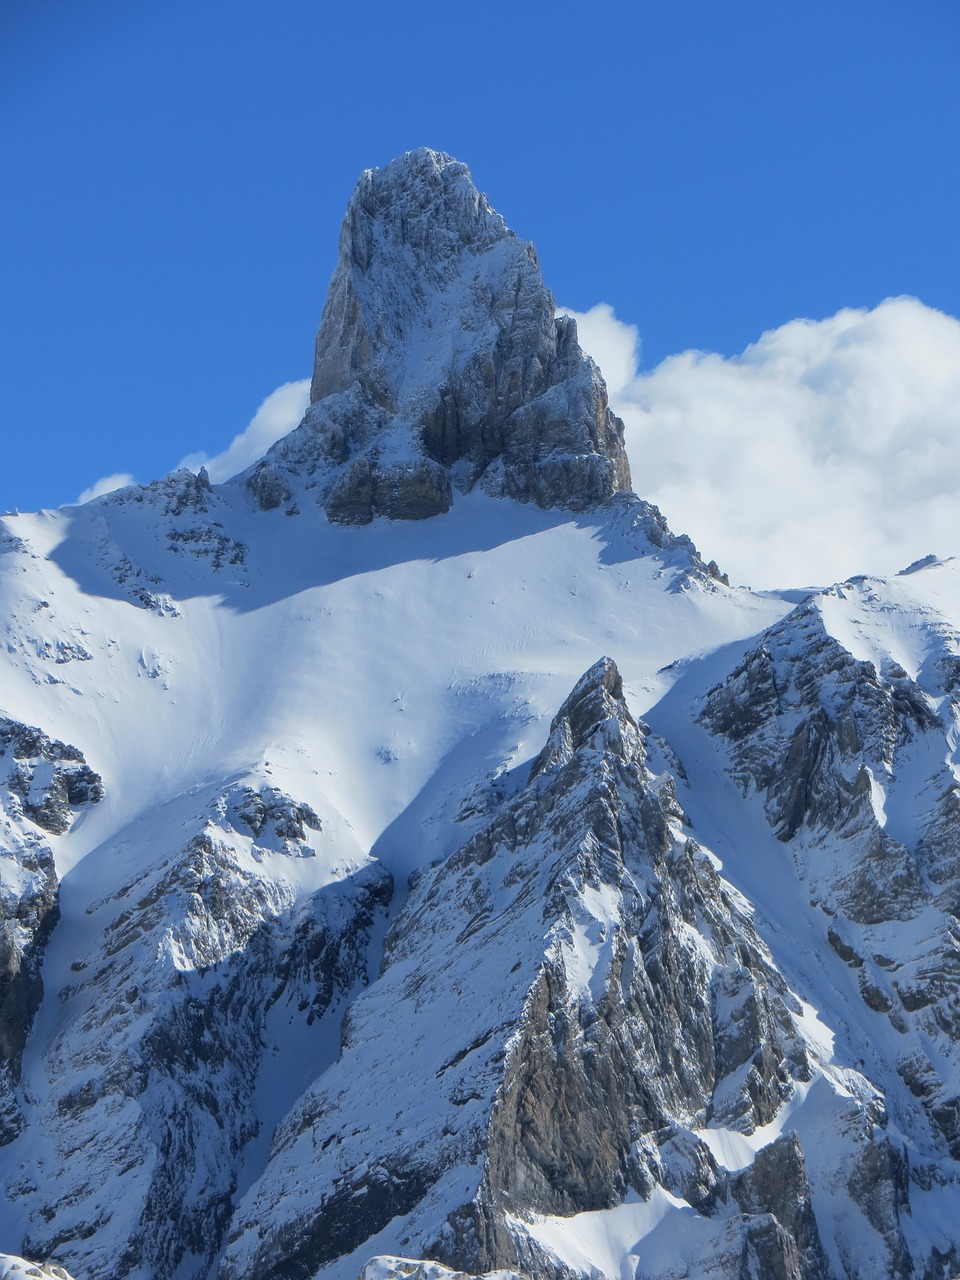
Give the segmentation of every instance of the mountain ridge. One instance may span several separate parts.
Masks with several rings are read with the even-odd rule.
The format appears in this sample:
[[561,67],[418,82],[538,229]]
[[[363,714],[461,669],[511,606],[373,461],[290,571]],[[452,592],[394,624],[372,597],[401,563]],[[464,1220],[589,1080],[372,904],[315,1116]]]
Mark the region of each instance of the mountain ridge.
[[251,468],[221,485],[185,471],[57,512],[4,517],[0,559],[5,649],[0,762],[4,1047],[0,1245],[65,1268],[78,1280],[317,1280],[519,1272],[535,1280],[741,1280],[758,1274],[801,1280],[947,1280],[959,1268],[955,888],[960,566],[928,562],[889,582],[860,578],[796,601],[733,587],[635,493],[598,370],[579,351],[572,322],[557,321],[531,249],[512,236],[455,160],[423,150],[363,177],[349,208],[320,333],[313,402],[302,424]]

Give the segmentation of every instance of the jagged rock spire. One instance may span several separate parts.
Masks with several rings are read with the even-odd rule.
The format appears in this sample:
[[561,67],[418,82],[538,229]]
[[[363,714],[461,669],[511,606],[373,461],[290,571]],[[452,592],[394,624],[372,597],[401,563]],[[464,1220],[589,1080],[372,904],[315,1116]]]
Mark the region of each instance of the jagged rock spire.
[[338,265],[331,282],[317,339],[311,395],[312,403],[347,389],[356,381],[377,402],[403,400],[403,387],[396,384],[411,356],[406,344],[418,323],[437,328],[437,344],[447,338],[453,348],[460,335],[430,324],[431,317],[423,315],[437,294],[455,288],[463,276],[464,256],[478,257],[507,240],[509,257],[525,258],[531,247],[520,243],[472,182],[468,167],[445,155],[424,148],[400,157],[382,170],[370,169],[361,175],[342,224]]
[[[348,207],[341,234],[340,251],[317,338],[310,407],[303,426],[329,467],[321,498],[331,519],[361,523],[380,513],[396,518],[421,518],[449,509],[453,483],[466,490],[479,481],[488,492],[550,507],[586,509],[631,486],[621,423],[609,410],[605,386],[596,365],[580,351],[574,320],[557,316],[553,296],[544,285],[533,246],[518,239],[475,186],[465,164],[423,148],[363,174]],[[290,444],[281,444],[270,462],[294,460]],[[294,448],[299,458],[306,443],[301,437]]]

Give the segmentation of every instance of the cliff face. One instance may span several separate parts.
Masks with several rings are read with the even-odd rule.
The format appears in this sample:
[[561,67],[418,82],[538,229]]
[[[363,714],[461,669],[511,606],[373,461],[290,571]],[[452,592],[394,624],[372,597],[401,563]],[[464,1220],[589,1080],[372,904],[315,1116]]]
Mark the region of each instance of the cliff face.
[[604,383],[595,365],[580,352],[573,320],[556,316],[553,297],[543,283],[533,246],[517,239],[474,186],[466,166],[434,151],[420,150],[363,175],[350,202],[341,232],[340,253],[317,337],[310,410],[300,431],[268,456],[273,467],[301,469],[306,459],[324,465],[321,499],[330,519],[361,524],[380,514],[397,519],[421,519],[450,509],[453,488],[467,489],[480,482],[488,492],[551,508],[584,511],[631,486],[621,423],[609,410]]
[[[104,1276],[173,1275],[183,1267],[203,1271],[215,1257],[241,1176],[244,1150],[257,1139],[264,1115],[257,1080],[276,1024],[295,1009],[301,1036],[326,1015],[333,1015],[366,980],[370,935],[391,897],[391,879],[381,868],[358,861],[350,872],[308,893],[296,892],[302,865],[323,859],[326,826],[312,809],[271,788],[240,786],[215,795],[199,813],[182,803],[171,826],[193,831],[149,865],[130,869],[130,877],[87,908],[91,921],[88,949],[74,954],[70,985],[58,991],[62,1014],[44,1060],[50,1084],[35,1107],[56,1157],[42,1187],[20,1186],[16,1198],[31,1202],[33,1221],[22,1248],[31,1257],[49,1258],[86,1240],[82,1269]],[[346,860],[350,851],[341,844],[337,857]],[[167,833],[159,822],[153,842]]]
[[957,911],[960,900],[960,836],[956,827],[957,781],[953,744],[957,731],[960,630],[926,593],[937,566],[888,583],[862,578],[816,595],[765,635],[724,682],[709,692],[700,712],[703,725],[729,749],[729,771],[743,790],[759,792],[771,827],[791,851],[817,910],[827,918],[826,941],[855,974],[859,1000],[894,1031],[892,1062],[954,1158],[960,1157],[960,1095],[957,1088],[960,982]]

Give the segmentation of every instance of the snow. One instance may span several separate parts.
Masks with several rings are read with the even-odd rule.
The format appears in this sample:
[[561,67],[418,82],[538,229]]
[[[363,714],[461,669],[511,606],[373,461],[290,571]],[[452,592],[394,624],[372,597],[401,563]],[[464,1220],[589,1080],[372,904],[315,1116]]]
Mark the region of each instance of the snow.
[[[449,515],[420,524],[379,521],[364,529],[336,527],[308,505],[298,517],[254,511],[244,491],[222,485],[205,515],[166,516],[167,490],[130,490],[72,509],[16,518],[25,550],[0,556],[5,643],[4,713],[79,747],[105,783],[105,797],[60,837],[51,837],[60,876],[62,919],[46,951],[44,1001],[24,1060],[38,1118],[56,1101],[46,1072],[67,1011],[79,1017],[77,997],[65,1006],[58,994],[77,985],[76,961],[92,955],[121,907],[116,891],[134,878],[147,885],[165,858],[205,824],[218,797],[231,787],[272,785],[314,807],[323,829],[314,857],[254,856],[249,837],[234,838],[238,870],[269,879],[286,900],[302,900],[374,858],[394,874],[399,906],[408,874],[463,843],[463,799],[519,769],[541,748],[548,722],[575,681],[603,652],[614,651],[642,711],[676,676],[660,669],[676,659],[753,633],[785,612],[783,603],[720,590],[668,591],[677,571],[623,534],[619,510],[583,518],[492,499],[478,492],[458,497]],[[267,1157],[272,1133],[307,1085],[338,1055],[340,1011],[307,1029],[280,1003],[271,1008],[254,1101],[261,1129],[244,1153],[238,1196],[255,1183]],[[243,563],[213,571],[208,557],[168,549],[167,530],[217,520],[223,535],[248,547]],[[609,938],[601,935],[617,904],[597,897],[570,942],[591,991],[609,968]],[[2,1154],[3,1170],[56,1165],[58,1153],[39,1122]],[[91,658],[60,663],[42,643],[77,636]],[[163,943],[171,965],[188,976],[197,962],[182,935]],[[12,1244],[28,1229],[29,1198],[12,1203],[5,1217]],[[144,583],[159,604],[145,609],[130,596],[131,582]]]
[[[249,549],[243,565],[220,572],[164,549],[161,519],[148,504],[104,500],[79,510],[18,518],[17,529],[36,559],[8,553],[0,562],[7,613],[6,713],[80,746],[106,784],[106,798],[55,844],[65,917],[49,948],[46,970],[51,997],[73,981],[72,962],[97,942],[111,895],[131,872],[147,876],[152,859],[199,820],[226,785],[274,785],[314,806],[325,835],[313,858],[283,859],[271,873],[302,899],[374,857],[394,874],[402,896],[406,877],[463,841],[463,798],[495,774],[505,777],[540,750],[548,720],[582,672],[604,651],[616,655],[636,714],[646,714],[692,780],[681,791],[695,831],[757,913],[762,931],[803,1002],[796,1018],[825,1072],[795,1091],[772,1122],[749,1134],[709,1125],[695,1131],[725,1169],[745,1169],[760,1149],[793,1129],[806,1141],[842,1114],[851,1081],[842,1063],[896,1059],[896,1044],[866,1011],[852,1019],[849,972],[823,943],[809,915],[806,890],[757,802],[739,795],[688,710],[698,693],[727,671],[758,633],[787,612],[789,601],[723,589],[668,590],[674,577],[662,561],[624,545],[613,520],[538,511],[471,493],[440,520],[354,529],[329,526],[320,514],[256,513],[226,486],[217,499],[225,530]],[[960,606],[956,567],[921,569],[889,588],[850,586],[817,600],[827,627],[858,657],[920,674],[933,651],[930,632],[915,621]],[[684,1203],[658,1187],[648,1202],[634,1198],[609,1211],[532,1221],[524,1229],[582,1274],[632,1275],[641,1252],[696,1217]],[[237,1196],[253,1187],[266,1160],[272,1132],[311,1081],[334,1063],[339,1049],[339,1016],[307,1029],[279,1004],[271,1010],[255,1101],[262,1128],[246,1150]],[[609,890],[586,887],[577,897],[571,933],[559,940],[572,987],[595,1000],[607,982],[618,903]],[[171,608],[155,612],[132,604],[91,549],[115,546],[163,586]],[[58,664],[33,643],[39,599],[45,636],[80,635],[91,659]],[[35,1074],[58,1026],[58,1002],[50,997],[41,1012],[26,1067]],[[874,811],[892,822],[897,788],[873,777]],[[41,1133],[14,1146],[12,1158],[38,1163],[46,1145]],[[248,840],[238,839],[238,857],[250,873],[264,874]],[[917,778],[929,763],[917,753]]]
[[[370,849],[402,814],[459,741],[491,735],[490,749],[504,761],[531,755],[543,735],[542,722],[601,651],[615,650],[626,679],[654,696],[669,679],[659,668],[702,645],[701,633],[751,633],[783,611],[780,603],[702,593],[656,594],[665,605],[650,617],[622,607],[654,586],[659,565],[643,557],[603,564],[604,525],[510,504],[510,524],[503,524],[505,504],[473,492],[440,521],[401,525],[383,521],[361,530],[329,526],[319,513],[294,518],[234,508],[233,536],[252,548],[241,580],[226,581],[178,562],[148,535],[150,512],[106,503],[19,520],[20,532],[41,557],[42,584],[51,626],[86,624],[94,661],[68,664],[72,695],[36,683],[43,664],[23,657],[11,664],[5,687],[5,712],[80,746],[107,784],[108,801],[57,849],[63,871],[125,822],[205,778],[232,775],[261,761],[287,769],[294,754],[312,762],[312,785],[352,822],[362,843]],[[166,574],[180,617],[161,616],[107,595],[89,612],[89,570],[74,563],[90,522],[109,522],[150,575]],[[404,877],[413,865],[380,846],[377,853]],[[578,590],[577,625],[556,627]],[[385,751],[392,760],[390,771],[370,767]],[[73,567],[79,583],[58,567]],[[30,606],[13,604],[21,619]]]
[[612,1280],[634,1280],[640,1258],[646,1258],[645,1239],[666,1218],[675,1229],[683,1229],[681,1222],[695,1216],[689,1205],[658,1186],[646,1202],[634,1192],[628,1192],[623,1204],[610,1209],[576,1214],[567,1217],[538,1216],[528,1221],[513,1219],[514,1224],[555,1255],[576,1273],[587,1277],[604,1276]]
[[824,1077],[818,1076],[813,1081],[797,1083],[792,1097],[783,1105],[775,1118],[766,1125],[758,1126],[750,1135],[725,1127],[711,1125],[705,1128],[693,1130],[694,1134],[705,1142],[719,1165],[727,1170],[741,1170],[752,1164],[757,1153],[787,1132],[797,1132],[803,1137],[806,1120],[811,1113],[819,1114],[821,1109],[834,1110],[837,1096]]
[[28,1261],[22,1258],[7,1254],[0,1254],[0,1280],[71,1280],[67,1272],[54,1264],[44,1265]]
[[[213,574],[207,562],[166,550],[161,516],[147,503],[100,501],[79,510],[18,517],[15,525],[28,550],[0,556],[7,655],[3,712],[78,746],[105,781],[106,798],[53,843],[62,882],[63,919],[47,951],[45,1000],[25,1062],[40,1111],[48,1094],[43,1061],[61,1026],[59,992],[77,981],[71,965],[94,948],[116,908],[111,897],[132,874],[148,878],[157,859],[205,817],[225,787],[273,785],[315,808],[323,828],[310,857],[255,854],[249,837],[236,837],[238,865],[301,901],[375,858],[395,876],[400,904],[408,874],[451,852],[472,828],[465,798],[483,808],[489,779],[516,786],[565,694],[602,652],[616,656],[634,712],[648,717],[665,748],[662,763],[675,774],[694,831],[756,922],[799,1000],[795,1019],[821,1068],[813,1080],[797,1087],[772,1122],[749,1134],[708,1123],[694,1131],[724,1169],[741,1170],[782,1134],[796,1132],[829,1171],[853,1106],[873,1096],[863,1076],[895,1082],[902,1037],[857,998],[854,976],[824,941],[826,924],[809,908],[809,888],[789,853],[771,832],[759,797],[741,795],[690,708],[791,605],[781,597],[717,588],[672,589],[677,574],[667,561],[625,544],[614,516],[574,517],[469,494],[440,520],[354,529],[330,526],[320,513],[254,513],[242,495],[225,485],[216,498],[224,530],[249,549],[244,563]],[[884,670],[894,661],[934,697],[930,663],[960,649],[952,621],[960,615],[960,570],[951,562],[924,567],[892,584],[852,583],[815,599],[825,626],[854,656]],[[634,1197],[607,1211],[525,1222],[521,1228],[582,1275],[630,1276],[658,1258],[676,1263],[678,1232],[694,1258],[722,1229],[658,1186],[647,1202]],[[279,1003],[270,1010],[254,1102],[261,1129],[244,1150],[237,1199],[253,1190],[266,1162],[273,1133],[312,1082],[337,1063],[342,1010],[308,1028]],[[608,981],[619,902],[610,889],[585,886],[572,901],[571,931],[558,939],[571,987],[596,1001]],[[872,812],[899,840],[915,842],[927,783],[945,757],[925,738],[900,755],[896,778],[871,771]],[[153,610],[134,605],[109,571],[120,547],[146,580],[162,579],[164,606]],[[932,955],[940,919],[929,913],[872,942],[892,952]],[[914,1230],[941,1239],[949,1227],[949,1186],[915,1198]],[[8,1169],[57,1159],[43,1131],[34,1129],[3,1156]],[[57,663],[53,642],[67,634],[92,657]],[[451,976],[461,997],[490,988],[484,975]],[[26,1227],[22,1207],[8,1212],[11,1244]],[[196,962],[172,939],[174,964],[188,972]],[[867,1248],[851,1225],[844,1248]],[[419,1124],[413,1092],[404,1124]],[[418,1049],[442,1060],[442,1042]],[[841,1203],[817,1212],[838,1221]],[[893,1100],[894,1124],[909,1112]]]

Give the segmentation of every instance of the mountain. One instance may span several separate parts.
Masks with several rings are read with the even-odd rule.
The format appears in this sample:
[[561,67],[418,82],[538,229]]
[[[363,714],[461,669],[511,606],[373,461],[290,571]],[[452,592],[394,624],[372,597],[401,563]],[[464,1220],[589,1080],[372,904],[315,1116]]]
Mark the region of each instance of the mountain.
[[71,508],[0,520],[0,592],[5,642],[0,720],[0,1248],[0,1275],[30,1275],[29,1257],[80,1280],[435,1280],[494,1272],[540,1280],[851,1280],[855,1277],[946,1280],[960,1271],[960,873],[956,750],[960,691],[960,563],[930,558],[889,582],[860,578],[803,597],[735,588],[642,498],[642,457],[630,470],[601,376],[543,284],[533,247],[515,238],[455,160],[420,150],[364,175],[349,205],[317,343],[311,403],[303,422],[250,469],[222,485],[184,471]]

